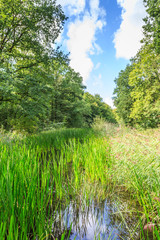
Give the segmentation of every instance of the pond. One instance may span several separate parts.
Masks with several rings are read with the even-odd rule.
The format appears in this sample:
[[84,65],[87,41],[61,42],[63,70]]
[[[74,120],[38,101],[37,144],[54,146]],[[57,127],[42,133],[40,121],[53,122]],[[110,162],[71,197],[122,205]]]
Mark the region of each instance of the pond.
[[41,155],[42,163],[50,161],[50,168],[53,169],[52,176],[54,181],[50,183],[50,189],[53,193],[55,202],[51,214],[52,216],[48,223],[52,225],[51,238],[53,240],[108,240],[114,240],[112,239],[121,240],[132,240],[146,239],[153,240],[152,236],[144,238],[141,234],[144,225],[141,221],[142,216],[140,207],[126,190],[123,186],[117,186],[107,185],[107,171],[105,173],[106,165],[109,169],[110,155],[106,155],[106,149],[101,148],[103,142],[98,143],[97,152],[94,144],[97,144],[97,140],[94,142],[85,142],[75,141],[65,145],[62,149],[54,148],[54,150],[46,152],[45,155]]
[[126,212],[122,217],[122,208],[125,208],[125,202],[120,206],[118,201],[114,201],[110,199],[106,199],[106,200],[99,203],[94,200],[87,202],[81,200],[78,204],[76,201],[70,201],[70,203],[66,206],[61,205],[58,210],[54,212],[55,218],[53,225],[53,235],[55,239],[61,239],[62,233],[66,230],[66,239],[67,239],[67,235],[70,231],[70,235],[67,240],[73,240],[73,239],[80,240],[94,240],[98,239],[102,240],[111,239],[111,240],[116,239],[118,240],[123,239],[127,240],[128,239],[138,239],[138,232],[133,232],[136,226],[138,221],[137,217],[133,214],[130,214],[130,211]]

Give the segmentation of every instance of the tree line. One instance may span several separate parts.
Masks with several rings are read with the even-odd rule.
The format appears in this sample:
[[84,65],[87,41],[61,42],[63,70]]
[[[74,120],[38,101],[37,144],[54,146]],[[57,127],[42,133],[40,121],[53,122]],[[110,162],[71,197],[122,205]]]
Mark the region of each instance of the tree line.
[[143,29],[144,37],[141,42],[142,42],[142,46],[134,58],[130,60],[130,64],[127,65],[125,69],[121,71],[116,79],[115,78],[116,87],[114,91],[114,103],[116,107],[116,112],[118,120],[122,122],[127,125],[133,126],[137,125],[146,128],[152,127],[157,127],[160,123],[160,0],[144,0],[145,8],[146,6],[147,16],[144,20],[144,24]]
[[55,42],[61,31],[67,18],[64,14],[61,6],[57,4],[55,0],[0,0],[0,126],[2,126],[7,130],[13,129],[24,130],[30,132],[36,131],[50,126],[61,125],[68,127],[88,127],[92,124],[94,117],[99,116],[111,122],[116,122],[115,118],[111,108],[103,102],[102,98],[98,95],[93,96],[85,90],[86,88],[83,84],[83,80],[79,73],[75,72],[69,65],[69,58],[61,51],[59,47],[55,47]]

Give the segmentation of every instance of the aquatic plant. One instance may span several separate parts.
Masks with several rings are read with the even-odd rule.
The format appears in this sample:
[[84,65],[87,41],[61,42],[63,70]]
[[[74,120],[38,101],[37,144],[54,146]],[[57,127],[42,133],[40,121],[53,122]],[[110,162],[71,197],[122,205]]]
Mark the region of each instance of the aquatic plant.
[[[86,209],[94,200],[98,203],[110,198],[117,210],[117,212],[112,213],[114,222],[118,218],[128,230],[129,235],[129,239],[134,239],[139,231],[139,239],[151,239],[150,234],[153,238],[158,239],[160,230],[159,228],[160,216],[160,187],[159,144],[160,136],[159,132],[138,132],[134,130],[120,129],[111,137],[94,134],[91,129],[64,129],[62,130],[50,131],[39,134],[22,138],[14,138],[9,140],[4,137],[0,144],[0,235],[2,239],[10,240],[47,239],[66,239],[71,232],[63,226],[56,234],[56,217],[61,208],[66,208],[71,202],[75,201],[79,209]],[[137,224],[133,223],[131,228],[128,219],[135,219]],[[112,239],[115,229],[110,229],[109,235]]]
[[81,187],[85,181],[89,181],[93,182],[101,180],[103,183],[105,173],[102,168],[106,159],[106,145],[104,145],[103,139],[99,139],[95,138],[90,130],[78,129],[80,130],[70,129],[68,130],[60,130],[29,137],[24,140],[2,143],[0,143],[0,183],[1,187],[0,192],[0,235],[2,239],[40,239],[47,238],[52,231],[52,224],[54,220],[53,213],[60,202],[65,201],[79,192]]

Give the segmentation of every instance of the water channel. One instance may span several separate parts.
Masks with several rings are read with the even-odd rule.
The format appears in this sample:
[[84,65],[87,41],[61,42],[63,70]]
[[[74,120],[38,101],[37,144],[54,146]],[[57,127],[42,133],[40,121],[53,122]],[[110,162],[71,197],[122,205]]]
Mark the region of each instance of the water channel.
[[[110,239],[111,240],[115,239],[118,240],[122,239],[126,240],[131,239],[138,239],[138,232],[134,231],[138,222],[138,219],[136,215],[132,214],[128,211],[128,214],[125,210],[124,216],[122,212],[122,208],[125,209],[126,202],[123,202],[120,207],[118,202],[107,199],[99,203],[93,200],[87,203],[87,204],[81,201],[78,205],[76,201],[71,201],[66,207],[62,205],[55,213],[55,220],[53,224],[53,234],[55,238],[60,239],[63,232],[66,230],[66,234],[70,232],[70,237],[69,235],[68,240],[102,240]],[[65,238],[67,240],[67,234]]]

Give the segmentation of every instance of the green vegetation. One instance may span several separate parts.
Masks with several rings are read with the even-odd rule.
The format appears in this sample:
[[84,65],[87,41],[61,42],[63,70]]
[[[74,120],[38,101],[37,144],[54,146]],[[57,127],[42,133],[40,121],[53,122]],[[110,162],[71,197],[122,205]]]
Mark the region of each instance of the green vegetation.
[[130,129],[117,129],[117,134],[111,138],[111,146],[113,157],[113,161],[110,170],[110,174],[112,171],[112,180],[114,183],[115,191],[118,186],[123,189],[121,191],[126,191],[130,193],[132,197],[131,198],[138,202],[141,207],[141,212],[138,213],[141,217],[141,221],[139,222],[142,231],[140,235],[140,239],[152,239],[152,235],[151,233],[150,238],[144,235],[143,229],[145,224],[151,222],[154,226],[154,239],[159,239],[160,233],[160,164],[159,166],[160,158],[160,129],[141,131],[134,130]]
[[[117,108],[114,112],[102,99],[98,94],[92,95],[85,91],[82,77],[69,66],[69,58],[53,45],[64,25],[66,18],[60,5],[56,5],[56,1],[48,0],[0,0],[0,147],[0,238],[8,240],[54,239],[54,227],[56,210],[60,208],[61,204],[66,205],[74,199],[81,204],[81,199],[89,204],[92,198],[99,202],[109,196],[119,198],[119,203],[123,194],[123,202],[118,206],[122,221],[127,225],[126,214],[138,216],[139,220],[132,230],[128,228],[130,239],[135,239],[135,234],[139,232],[139,239],[160,239],[160,157],[160,133],[158,127],[160,123],[160,47],[159,1],[149,0],[144,0],[149,15],[145,20],[143,46],[125,70],[121,71],[115,81],[116,85],[114,101]],[[141,131],[125,128],[117,128],[115,117],[120,124],[156,129]],[[65,239],[71,232],[61,228],[61,239]],[[134,201],[134,208],[130,206]],[[126,204],[123,203],[126,197]]]
[[[86,182],[90,181],[90,183],[101,180],[104,183],[106,173],[103,168],[106,162],[106,147],[109,144],[102,139],[95,139],[90,130],[71,130],[64,130],[46,133],[34,137],[30,137],[22,141],[15,140],[0,143],[0,183],[1,187],[0,192],[0,233],[1,239],[36,239],[34,238],[43,239],[52,234],[52,225],[54,221],[54,216],[52,215],[58,204],[63,201],[63,203],[76,195],[83,194],[85,197],[87,193],[82,186]],[[90,163],[92,160],[92,166]]]
[[58,126],[75,127],[88,127],[92,122],[94,117],[98,115],[109,121],[116,122],[111,109],[108,105],[102,102],[102,98],[99,95],[93,96],[84,92],[85,88],[82,77],[69,66],[69,61],[68,56],[64,55],[60,48],[56,46],[55,42],[63,28],[66,18],[62,10],[61,6],[56,4],[56,1],[48,0],[27,0],[29,1],[21,0],[0,0],[0,126],[7,130],[11,130],[25,131],[31,133],[42,130],[46,128],[50,129]]
[[[59,208],[60,204],[66,205],[73,199],[82,199],[89,203],[91,199],[96,199],[100,201],[108,196],[117,197],[121,200],[121,196],[124,195],[123,200],[126,198],[127,206],[127,210],[122,208],[120,203],[120,213],[125,223],[125,211],[129,212],[131,218],[133,214],[139,217],[139,221],[132,230],[130,228],[130,239],[134,239],[135,232],[139,232],[140,239],[148,239],[143,228],[147,223],[151,223],[155,230],[151,234],[158,240],[160,229],[160,194],[159,147],[160,134],[159,129],[152,131],[150,130],[143,132],[127,129],[120,129],[106,123],[105,132],[108,136],[100,135],[96,135],[98,119],[93,126],[95,134],[91,129],[68,129],[45,132],[35,136],[18,139],[8,137],[4,138],[1,132],[0,153],[0,182],[1,186],[0,193],[0,235],[2,239],[49,239],[54,233],[52,226],[55,220],[54,212]],[[130,202],[134,202],[134,207],[130,206]],[[61,234],[65,235],[65,231]]]
[[140,126],[144,128],[153,128],[157,127],[160,123],[160,20],[159,1],[149,0],[144,0],[144,1],[148,15],[144,20],[145,24],[143,27],[144,37],[142,41],[143,43],[142,47],[136,55],[131,61],[130,65],[127,66],[125,70],[121,71],[115,81],[116,85],[114,92],[114,103],[117,108],[116,112],[118,116],[117,119],[127,125],[134,126]]

